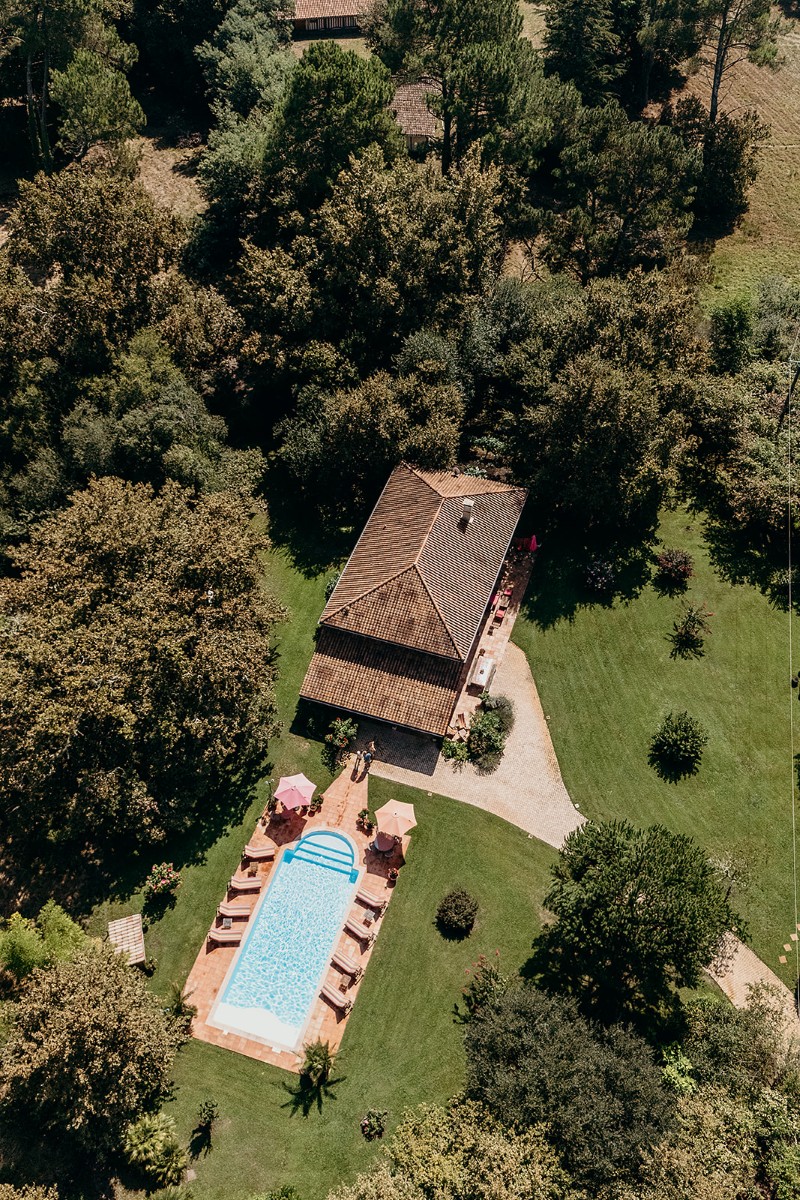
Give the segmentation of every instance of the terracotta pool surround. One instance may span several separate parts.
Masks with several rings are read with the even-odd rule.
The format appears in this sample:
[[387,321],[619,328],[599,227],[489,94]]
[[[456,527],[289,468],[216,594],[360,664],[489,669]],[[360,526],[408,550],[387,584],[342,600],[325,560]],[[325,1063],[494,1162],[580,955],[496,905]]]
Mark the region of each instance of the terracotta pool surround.
[[[360,773],[354,777],[351,761],[326,791],[321,812],[306,819],[292,813],[286,818],[272,818],[266,825],[260,820],[248,845],[276,845],[276,861],[255,864],[263,888],[257,893],[237,893],[234,899],[254,910],[264,891],[283,847],[294,844],[306,833],[324,828],[345,833],[357,848],[356,866],[362,873],[358,886],[389,901],[394,890],[388,883],[388,870],[402,861],[400,855],[390,861],[369,850],[371,839],[356,827],[357,814],[368,805],[368,776]],[[297,1073],[303,1054],[273,1048],[258,1041],[210,1026],[208,1020],[239,946],[212,946],[205,940],[187,980],[186,989],[198,1011],[192,1026],[193,1037]],[[305,1030],[304,1042],[312,1042],[319,1038],[338,1050],[348,1019],[317,995]],[[343,930],[330,952],[343,951],[366,970],[372,951]],[[330,966],[323,982],[338,991],[342,973]],[[367,910],[354,899],[349,915],[362,922]],[[363,976],[351,985],[346,994],[356,1004]],[[384,918],[380,917],[371,926],[379,937]],[[244,922],[233,920],[233,928],[247,928]],[[234,898],[233,893],[219,897],[219,902]],[[235,874],[247,869],[249,864],[245,864]],[[209,913],[209,926],[214,914]]]

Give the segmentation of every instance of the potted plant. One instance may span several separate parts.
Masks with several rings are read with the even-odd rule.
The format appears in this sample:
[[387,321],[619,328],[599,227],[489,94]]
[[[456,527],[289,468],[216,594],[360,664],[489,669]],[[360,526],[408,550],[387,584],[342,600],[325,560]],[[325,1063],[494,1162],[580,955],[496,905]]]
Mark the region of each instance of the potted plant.
[[364,829],[368,823],[369,815],[369,809],[364,808],[358,812],[356,823],[358,828]]
[[399,876],[399,869],[395,867],[391,867],[388,872],[388,882],[390,886],[394,886],[396,883]]

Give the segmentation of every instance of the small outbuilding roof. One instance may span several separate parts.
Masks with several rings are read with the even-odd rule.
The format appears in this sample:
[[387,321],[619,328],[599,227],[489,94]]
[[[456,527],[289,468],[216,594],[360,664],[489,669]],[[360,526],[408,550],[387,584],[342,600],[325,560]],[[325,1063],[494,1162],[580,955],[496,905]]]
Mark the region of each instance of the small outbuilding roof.
[[116,952],[127,954],[129,962],[134,965],[145,961],[146,957],[141,915],[137,913],[108,923],[108,937]]
[[423,81],[409,83],[402,83],[397,86],[391,106],[393,114],[403,134],[409,137],[415,137],[433,139],[439,135],[439,120],[429,108],[429,98],[437,89],[433,81]]

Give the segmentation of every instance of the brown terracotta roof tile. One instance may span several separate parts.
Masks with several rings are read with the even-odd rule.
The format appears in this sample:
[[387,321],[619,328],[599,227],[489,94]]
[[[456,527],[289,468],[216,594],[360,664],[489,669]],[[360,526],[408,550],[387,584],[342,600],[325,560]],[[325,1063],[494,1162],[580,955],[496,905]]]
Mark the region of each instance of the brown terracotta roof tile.
[[364,12],[365,8],[364,0],[296,0],[294,16],[295,20],[317,19],[326,17],[359,16]]
[[444,735],[463,682],[465,667],[459,661],[445,659],[374,641],[334,629],[322,628],[319,634],[317,646],[299,693],[306,699],[439,736]]
[[[417,650],[464,660],[468,657],[525,501],[526,491],[502,483],[449,472],[424,472],[403,464],[394,470],[320,618],[324,625],[399,644]],[[465,518],[464,499],[473,499],[469,522]]]
[[434,138],[438,136],[440,125],[438,118],[430,111],[428,99],[439,89],[433,80],[408,83],[402,83],[397,86],[391,106],[395,118],[402,131],[406,136]]

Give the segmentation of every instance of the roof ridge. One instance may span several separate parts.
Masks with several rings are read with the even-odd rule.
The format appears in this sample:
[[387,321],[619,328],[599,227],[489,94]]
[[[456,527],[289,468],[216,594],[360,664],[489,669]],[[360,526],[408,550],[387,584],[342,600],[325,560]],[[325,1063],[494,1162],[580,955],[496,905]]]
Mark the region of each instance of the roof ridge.
[[425,479],[421,473],[421,469],[403,461],[398,465],[403,467],[411,473],[441,500],[445,498],[427,479]]
[[392,574],[387,576],[366,591],[360,593],[352,599],[343,603],[338,607],[319,620],[321,624],[325,624],[333,617],[354,605],[365,599],[381,588],[392,582],[415,568],[416,560],[412,562],[396,571]]
[[451,630],[436,600],[432,594],[424,575],[419,567],[418,560],[413,563],[413,568],[416,572],[418,577],[436,612],[459,659],[464,661],[461,651],[456,643]]

